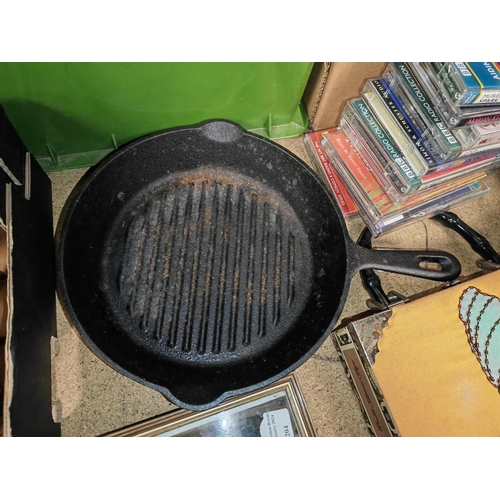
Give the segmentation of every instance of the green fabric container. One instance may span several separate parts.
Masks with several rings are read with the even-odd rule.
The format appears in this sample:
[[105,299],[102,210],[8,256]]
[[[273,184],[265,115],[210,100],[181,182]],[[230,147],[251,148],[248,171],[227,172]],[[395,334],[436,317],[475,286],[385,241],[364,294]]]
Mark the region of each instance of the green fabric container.
[[219,118],[233,120],[245,128],[268,138],[275,139],[300,135],[307,127],[307,114],[301,100],[313,63],[256,63],[0,63],[0,102],[26,145],[47,172],[93,165],[112,150],[129,141],[149,133],[174,127],[199,123],[208,119]]

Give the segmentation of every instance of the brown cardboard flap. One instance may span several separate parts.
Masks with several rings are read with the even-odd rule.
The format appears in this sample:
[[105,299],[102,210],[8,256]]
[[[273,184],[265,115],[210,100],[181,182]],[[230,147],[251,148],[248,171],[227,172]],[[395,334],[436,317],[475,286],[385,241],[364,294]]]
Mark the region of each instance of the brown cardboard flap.
[[342,62],[326,63],[322,62],[314,64],[304,95],[304,102],[308,112],[310,123],[310,128],[317,130],[338,126],[344,102],[349,99],[359,96],[363,82],[368,78],[375,78],[381,75],[386,63],[382,62]]
[[328,62],[322,63],[314,63],[304,94],[303,100],[307,108],[310,124],[311,125],[315,118],[326,84],[332,63]]

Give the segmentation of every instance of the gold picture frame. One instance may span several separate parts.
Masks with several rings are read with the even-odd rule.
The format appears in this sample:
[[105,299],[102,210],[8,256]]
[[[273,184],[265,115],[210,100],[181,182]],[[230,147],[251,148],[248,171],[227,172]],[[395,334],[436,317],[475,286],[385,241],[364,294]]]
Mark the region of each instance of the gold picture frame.
[[231,398],[214,408],[200,412],[178,409],[105,434],[101,437],[317,437],[296,378],[293,373],[280,380],[261,389],[245,395]]

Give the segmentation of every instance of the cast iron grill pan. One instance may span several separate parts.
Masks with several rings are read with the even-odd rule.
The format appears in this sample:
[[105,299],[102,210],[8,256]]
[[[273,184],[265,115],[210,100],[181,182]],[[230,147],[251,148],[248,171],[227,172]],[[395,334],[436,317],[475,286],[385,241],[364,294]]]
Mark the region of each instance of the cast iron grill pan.
[[[443,281],[453,279],[460,274],[460,265],[454,257],[443,252],[368,251],[354,244],[349,238],[341,213],[332,196],[315,174],[291,152],[228,121],[215,120],[196,126],[164,131],[137,140],[116,151],[87,173],[72,194],[65,209],[57,251],[59,295],[68,316],[89,348],[117,371],[164,394],[179,407],[201,410],[213,407],[227,397],[257,389],[283,377],[308,359],[329,335],[343,307],[350,279],[360,268],[376,268]],[[441,271],[424,270],[419,265],[424,260],[440,263]]]

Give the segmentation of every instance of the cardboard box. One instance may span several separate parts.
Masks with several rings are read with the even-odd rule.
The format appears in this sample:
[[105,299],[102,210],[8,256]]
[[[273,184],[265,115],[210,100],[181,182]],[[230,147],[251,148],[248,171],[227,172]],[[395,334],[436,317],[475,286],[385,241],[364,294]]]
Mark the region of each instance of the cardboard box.
[[382,62],[316,62],[313,67],[303,98],[309,117],[309,127],[313,130],[321,130],[338,126],[344,102],[360,95],[360,90],[365,79],[370,78],[375,78],[381,75],[386,63]]
[[0,254],[0,279],[3,291],[1,299],[3,308],[0,331],[0,355],[3,361],[0,367],[0,384],[2,391],[1,436],[60,436],[60,425],[55,423],[52,416],[51,379],[51,343],[56,334],[54,249],[53,232],[51,182],[33,156],[29,153],[0,106],[0,228],[5,244]]

